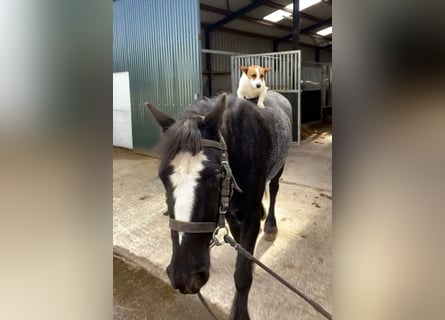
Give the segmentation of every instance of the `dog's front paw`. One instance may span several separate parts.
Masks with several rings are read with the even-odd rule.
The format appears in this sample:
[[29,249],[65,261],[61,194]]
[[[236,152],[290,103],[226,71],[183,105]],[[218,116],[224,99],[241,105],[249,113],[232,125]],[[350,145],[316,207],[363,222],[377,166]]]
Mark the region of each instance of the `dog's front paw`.
[[265,108],[264,104],[262,102],[258,102],[258,107],[261,108]]

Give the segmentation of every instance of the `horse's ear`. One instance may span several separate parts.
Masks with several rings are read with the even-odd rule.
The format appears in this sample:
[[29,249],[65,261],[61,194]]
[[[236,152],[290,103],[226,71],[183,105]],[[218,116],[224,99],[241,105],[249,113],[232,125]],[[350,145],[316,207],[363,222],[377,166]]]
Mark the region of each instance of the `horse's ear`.
[[215,131],[218,131],[221,125],[223,117],[224,112],[226,109],[226,102],[227,94],[225,93],[220,95],[216,98],[215,108],[214,106],[213,110],[206,116],[205,120],[208,126],[215,129]]
[[155,119],[162,128],[164,132],[173,125],[176,121],[166,113],[162,112],[156,108],[150,103],[146,101],[145,105],[150,111],[154,117]]

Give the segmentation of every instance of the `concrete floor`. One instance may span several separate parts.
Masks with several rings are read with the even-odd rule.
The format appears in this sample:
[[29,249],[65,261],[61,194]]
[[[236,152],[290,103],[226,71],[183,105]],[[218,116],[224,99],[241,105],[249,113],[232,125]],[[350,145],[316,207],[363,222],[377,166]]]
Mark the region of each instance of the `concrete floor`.
[[[170,260],[171,248],[168,219],[161,214],[165,211],[165,199],[163,187],[157,176],[159,160],[116,148],[113,153],[113,188],[114,226],[113,230],[114,250],[114,319],[211,319],[196,296],[183,295],[171,289],[165,270]],[[301,144],[291,146],[281,182],[276,205],[276,213],[279,232],[274,242],[267,242],[260,233],[254,255],[272,269],[322,305],[328,310],[332,311],[331,287],[332,264],[331,257],[332,197],[331,180],[332,144],[330,127],[317,127],[319,133]],[[249,300],[249,311],[252,319],[324,319],[313,308],[258,267],[254,271],[254,278]],[[212,263],[209,281],[201,291],[220,320],[227,319],[235,289],[233,279],[236,252],[229,245],[212,249],[211,256]]]

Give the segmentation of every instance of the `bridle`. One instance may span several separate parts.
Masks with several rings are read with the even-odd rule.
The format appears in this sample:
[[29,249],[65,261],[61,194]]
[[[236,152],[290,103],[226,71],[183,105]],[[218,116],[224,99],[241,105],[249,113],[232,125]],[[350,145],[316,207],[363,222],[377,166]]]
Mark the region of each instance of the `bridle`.
[[[189,222],[181,221],[170,218],[170,228],[175,231],[189,233],[212,233],[212,239],[210,244],[210,248],[214,246],[220,246],[227,243],[234,247],[237,251],[248,259],[255,263],[307,302],[318,312],[328,319],[332,320],[332,315],[327,311],[318,303],[296,288],[265,265],[228,235],[228,230],[225,224],[225,218],[234,189],[239,192],[242,192],[237,183],[232,173],[229,163],[227,146],[221,132],[219,132],[220,142],[206,139],[201,139],[201,143],[203,147],[214,148],[221,151],[221,171],[220,186],[221,184],[219,203],[219,216],[217,222]],[[200,291],[197,296],[214,319],[217,319],[206,302]],[[196,117],[204,117],[202,116],[193,116]]]
[[[226,143],[220,131],[219,133],[220,142],[206,139],[201,139],[201,145],[206,148],[214,148],[221,151],[221,161],[220,166],[221,170],[220,181],[219,214],[217,222],[189,222],[177,220],[170,217],[169,225],[171,229],[179,232],[190,233],[212,233],[212,240],[210,247],[216,245],[220,245],[224,243],[223,236],[229,233],[225,223],[225,216],[228,210],[230,200],[233,194],[234,189],[241,193],[242,191],[238,185],[232,172],[229,162],[227,147]],[[223,233],[219,231],[223,229]]]

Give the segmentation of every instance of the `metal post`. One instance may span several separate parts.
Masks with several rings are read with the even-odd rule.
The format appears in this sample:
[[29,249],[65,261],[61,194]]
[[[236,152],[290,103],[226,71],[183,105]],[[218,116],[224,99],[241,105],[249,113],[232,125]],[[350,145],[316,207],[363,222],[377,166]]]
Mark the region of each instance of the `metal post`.
[[278,42],[275,38],[273,41],[273,52],[277,52],[278,50]]
[[300,24],[299,5],[299,0],[293,0],[293,21],[292,42],[292,46],[293,50],[299,50],[300,48],[300,38],[299,40],[300,31],[299,22]]
[[[297,140],[300,145],[300,124],[301,120],[300,107],[300,98],[301,94],[300,85],[299,80],[300,82],[300,74],[301,70],[300,67],[301,51],[299,51],[297,55],[297,64],[298,62],[297,69],[297,81],[298,95],[297,93],[298,99],[297,106],[293,106],[293,122],[292,126],[293,132],[293,140]],[[300,38],[299,40],[300,32],[300,26],[299,28],[300,21],[299,16],[300,18],[299,11],[299,0],[293,0],[293,19],[292,42],[292,46],[293,50],[300,50]]]
[[[208,74],[208,92],[209,96],[212,96],[212,69],[211,64],[212,66],[211,59],[211,55],[210,53],[206,53],[206,67]],[[205,31],[205,45],[206,49],[210,49],[210,32],[207,28]]]
[[321,48],[317,48],[315,54],[315,60],[316,62],[320,62],[320,58]]
[[300,145],[301,141],[301,92],[302,94],[301,85],[301,50],[299,50],[297,54],[297,58],[298,62],[297,63],[297,85],[298,93],[297,114],[298,119],[297,123],[297,135],[298,145]]

